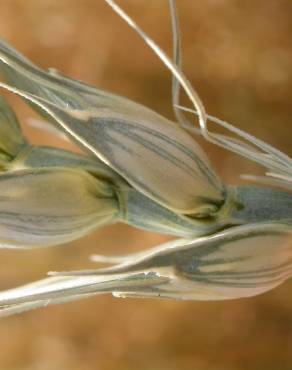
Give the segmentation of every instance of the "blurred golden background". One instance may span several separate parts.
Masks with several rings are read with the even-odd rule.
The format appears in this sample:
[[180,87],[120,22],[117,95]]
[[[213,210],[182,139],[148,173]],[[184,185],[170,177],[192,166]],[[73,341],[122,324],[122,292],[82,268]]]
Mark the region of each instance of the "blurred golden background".
[[[0,321],[0,370],[138,370],[292,370],[292,280],[269,293],[255,298],[226,302],[185,302],[150,300],[123,300],[106,296],[30,312]],[[178,6],[182,33],[184,70],[197,89],[209,113],[225,119],[278,147],[291,155],[292,119],[291,93],[292,89],[292,2],[288,0],[203,0],[178,0]],[[127,27],[102,0],[0,0],[0,35],[42,68],[54,67],[71,76],[130,98],[149,106],[167,116],[172,118],[170,79],[169,73],[132,30]],[[168,237],[133,229],[124,225],[115,225],[101,229],[80,241],[49,249],[30,251],[17,251],[1,250],[0,289],[7,288],[43,277],[48,270],[78,269],[93,266],[88,260],[89,255],[95,253],[118,254],[140,250],[164,242]],[[171,54],[171,36],[167,0],[120,0],[120,4],[144,27],[167,52]],[[229,182],[236,183],[240,173],[256,173],[259,169],[256,165],[213,147],[203,144],[219,173]],[[71,145],[28,127],[26,123],[34,114],[20,99],[9,96],[28,136],[34,143],[63,146],[74,149]]]

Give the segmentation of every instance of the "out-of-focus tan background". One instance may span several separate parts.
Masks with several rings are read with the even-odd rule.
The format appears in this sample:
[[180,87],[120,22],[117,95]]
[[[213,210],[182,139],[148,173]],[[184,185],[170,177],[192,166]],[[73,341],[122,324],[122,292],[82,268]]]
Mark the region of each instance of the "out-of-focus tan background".
[[[147,300],[121,300],[106,296],[30,312],[0,321],[0,370],[263,370],[291,370],[292,363],[292,280],[272,292],[256,298],[225,302],[186,302]],[[183,42],[184,69],[196,87],[209,113],[221,117],[277,146],[291,155],[292,119],[292,2],[288,0],[261,0],[257,1],[225,0],[178,0]],[[169,73],[136,35],[100,0],[0,0],[0,35],[43,68],[54,67],[71,76],[123,95],[145,104],[172,118]],[[79,241],[55,248],[31,251],[13,251],[1,250],[0,288],[4,289],[42,277],[49,270],[79,269],[92,266],[87,257],[93,253],[123,253],[135,251],[158,244],[169,239],[165,236],[148,233],[122,225],[106,227]],[[166,0],[120,0],[120,4],[151,34],[164,49],[171,53],[169,13]],[[218,171],[228,182],[237,183],[239,174],[259,171],[256,166],[211,146],[204,146]],[[24,130],[34,143],[71,146],[25,126]],[[34,114],[18,98],[9,97],[24,124]]]

